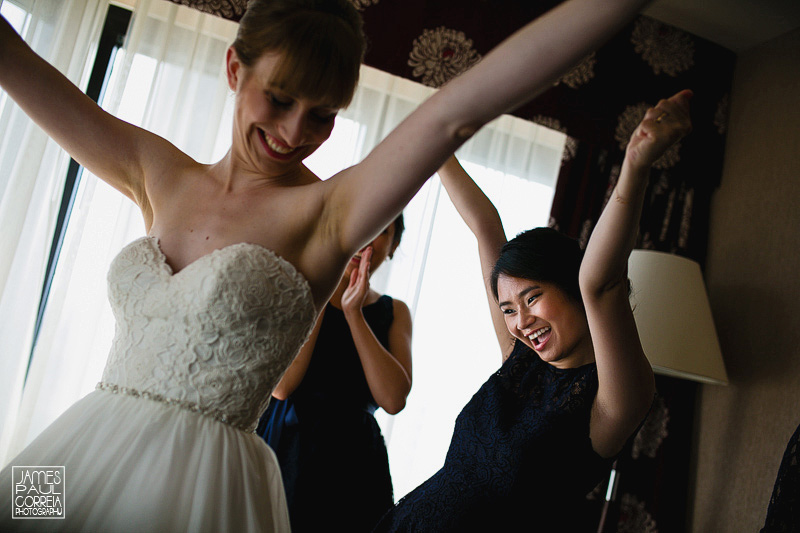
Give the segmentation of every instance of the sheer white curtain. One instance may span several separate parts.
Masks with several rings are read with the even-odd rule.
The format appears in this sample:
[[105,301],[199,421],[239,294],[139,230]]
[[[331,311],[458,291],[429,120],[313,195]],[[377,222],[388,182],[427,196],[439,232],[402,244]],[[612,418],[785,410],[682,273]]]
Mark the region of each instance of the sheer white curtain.
[[[17,418],[21,391],[31,345],[32,333],[57,212],[69,159],[19,108],[4,92],[0,90],[0,360],[0,461],[1,465],[10,441],[10,430]],[[49,61],[75,83],[84,85],[88,77],[87,58],[93,56],[108,0],[6,0],[0,7],[4,15],[37,53]]]
[[[500,365],[500,356],[491,326],[473,238],[433,177],[405,209],[406,233],[396,256],[372,277],[373,286],[407,302],[414,313],[414,386],[405,410],[397,416],[380,415],[389,448],[397,498],[441,467],[456,414],[487,376]],[[123,245],[144,232],[141,216],[130,201],[95,178],[84,174],[69,227],[27,384],[20,400],[6,410],[14,414],[4,422],[2,437],[8,445],[0,451],[1,464],[76,400],[92,390],[101,374],[114,331],[106,296],[105,277],[109,262]],[[234,40],[235,24],[160,0],[137,2],[125,50],[117,55],[104,106],[119,116],[166,137],[197,160],[209,163],[221,157],[230,143],[232,97],[224,81],[224,49]],[[485,128],[458,153],[463,164],[499,208],[510,236],[522,229],[546,223],[565,136],[515,118],[502,117]],[[305,163],[323,179],[358,161],[433,90],[366,67],[353,104],[338,117],[333,136]],[[44,265],[40,266],[30,295],[18,294],[10,303],[36,305]],[[2,357],[20,366],[27,361],[26,348],[4,351]],[[35,241],[46,261],[50,226]],[[15,331],[31,330],[33,318],[20,318]],[[7,396],[20,398],[21,378],[17,390]],[[55,190],[50,201],[56,202],[61,190]],[[17,196],[5,190],[4,199]]]
[[[109,263],[124,245],[144,233],[141,214],[131,201],[85,171],[73,210],[27,381],[20,397],[21,381],[9,395],[16,402],[9,402],[2,434],[6,447],[0,450],[0,462],[4,463],[76,400],[92,390],[100,378],[113,334],[113,322],[106,295],[105,278]],[[136,3],[125,49],[116,54],[112,76],[107,86],[104,107],[124,119],[162,135],[199,161],[210,162],[220,159],[230,142],[232,100],[224,78],[224,53],[235,37],[236,24],[161,0],[143,0]],[[9,297],[9,311],[21,304],[35,308],[41,290],[43,263],[35,274],[30,292]],[[22,368],[16,374],[23,374],[30,348],[27,344],[3,349],[3,360]],[[53,191],[30,209],[40,209],[48,202],[58,203],[66,167],[62,165],[55,173]],[[34,239],[45,262],[52,231],[52,223]],[[33,316],[24,316],[18,329],[29,337]],[[2,197],[13,204],[20,193],[8,189]],[[15,333],[3,331],[3,339],[11,338]],[[22,264],[30,262],[23,256],[19,256]]]

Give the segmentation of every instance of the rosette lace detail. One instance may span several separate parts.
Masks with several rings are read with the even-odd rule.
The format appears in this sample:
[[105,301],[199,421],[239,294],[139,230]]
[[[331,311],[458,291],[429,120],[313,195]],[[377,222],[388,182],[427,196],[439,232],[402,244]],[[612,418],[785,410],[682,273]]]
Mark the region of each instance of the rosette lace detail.
[[384,517],[373,532],[407,532],[515,531],[528,528],[538,531],[586,531],[574,524],[573,519],[583,514],[579,507],[587,494],[607,472],[610,461],[597,455],[592,448],[589,433],[590,412],[598,387],[596,365],[592,363],[575,369],[560,370],[541,360],[536,353],[517,341],[513,352],[500,370],[490,377],[466,405],[456,420],[452,439],[443,467],[430,478],[399,501]]
[[113,261],[108,275],[109,297],[116,320],[115,336],[100,388],[175,405],[208,415],[242,429],[254,431],[259,417],[268,404],[271,392],[286,368],[307,338],[315,318],[312,296],[307,282],[293,266],[270,250],[254,244],[242,243],[225,247],[200,258],[174,275],[155,238],[143,237],[126,246]]

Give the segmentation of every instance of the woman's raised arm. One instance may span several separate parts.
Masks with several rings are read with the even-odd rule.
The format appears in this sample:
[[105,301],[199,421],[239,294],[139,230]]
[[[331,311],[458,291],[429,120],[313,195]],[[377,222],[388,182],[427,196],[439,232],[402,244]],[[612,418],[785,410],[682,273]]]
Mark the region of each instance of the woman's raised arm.
[[428,177],[432,175],[457,148],[488,121],[528,101],[550,86],[554,80],[626,24],[647,1],[640,0],[569,0],[527,25],[500,44],[472,69],[450,82],[425,102],[391,133],[360,163],[325,182],[325,206],[320,225],[326,234],[338,235],[344,257],[348,257],[372,238],[395,217]]
[[482,276],[491,314],[492,321],[504,360],[508,357],[514,344],[514,338],[510,333],[493,294],[490,278],[492,269],[498,258],[502,247],[506,242],[506,237],[499,214],[493,204],[462,167],[455,156],[451,156],[437,172],[451,200],[462,218],[477,239]]
[[[21,38],[4,18],[0,17],[0,85],[31,119],[82,165],[135,201],[144,209],[145,203],[143,176],[145,164],[157,164],[167,156],[187,158],[169,143],[159,137],[116,118],[103,110],[55,68],[35,53]],[[147,154],[146,162],[142,154]]]
[[599,388],[592,415],[591,436],[594,449],[602,455],[610,456],[618,452],[646,414],[653,400],[654,386],[652,369],[642,350],[628,296],[627,269],[628,258],[635,242],[651,165],[673,144],[691,130],[689,107],[690,91],[682,91],[648,111],[629,141],[619,180],[589,240],[580,269],[580,288],[585,307],[597,365]]

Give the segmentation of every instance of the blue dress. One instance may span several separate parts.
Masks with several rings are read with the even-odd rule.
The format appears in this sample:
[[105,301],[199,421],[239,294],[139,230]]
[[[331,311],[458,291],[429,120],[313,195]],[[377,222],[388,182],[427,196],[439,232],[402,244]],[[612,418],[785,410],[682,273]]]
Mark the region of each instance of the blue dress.
[[[393,493],[385,444],[379,427],[373,415],[378,406],[370,392],[359,356],[342,310],[327,304],[324,316],[309,366],[301,383],[286,401],[273,399],[262,418],[257,431],[274,450],[278,458],[286,492],[292,531],[296,533],[329,531],[332,525],[350,532],[368,531],[393,504]],[[393,320],[393,299],[382,295],[375,303],[363,307],[365,320],[381,344],[388,349],[388,332]]]
[[783,456],[770,500],[765,524],[759,533],[788,533],[800,530],[800,424],[789,440]]
[[534,351],[517,341],[511,355],[503,365],[477,392],[458,416],[444,466],[425,482],[403,498],[382,519],[374,531],[452,532],[477,531],[587,531],[584,521],[592,522],[582,510],[587,505],[586,496],[609,472],[611,459],[602,459],[592,448],[589,435],[590,412],[598,387],[596,365],[592,363],[578,368],[562,370],[542,361]]

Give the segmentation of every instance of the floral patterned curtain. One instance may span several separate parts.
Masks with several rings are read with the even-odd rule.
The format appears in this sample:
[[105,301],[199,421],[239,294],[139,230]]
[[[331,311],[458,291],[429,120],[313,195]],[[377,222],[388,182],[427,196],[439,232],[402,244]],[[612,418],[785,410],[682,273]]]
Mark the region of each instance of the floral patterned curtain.
[[[733,52],[642,15],[557,81],[553,87],[513,114],[568,134],[568,139],[551,213],[551,225],[585,243],[618,176],[626,142],[648,107],[686,87],[693,90],[692,113],[694,131],[662,157],[654,167],[640,229],[639,246],[687,256],[703,264],[705,260],[710,200],[721,176],[729,94],[735,60]],[[524,2],[517,0],[351,0],[363,15],[368,42],[367,65],[437,88],[475,64],[485,53],[518,28],[560,2],[551,0]],[[643,428],[619,460],[620,482],[615,515],[604,531],[680,531],[685,529],[692,421],[696,383],[657,376],[658,397]],[[237,21],[244,11],[246,0],[171,0]],[[598,513],[606,488],[600,486],[590,500]]]
[[[705,257],[708,202],[720,176],[729,91],[735,58],[733,52],[642,15],[600,49],[589,55],[534,101],[516,110],[513,114],[566,133],[569,137],[559,184],[554,203],[552,224],[565,232],[586,240],[601,209],[609,186],[613,186],[625,143],[648,107],[684,88],[694,89],[693,109],[694,133],[664,156],[656,166],[648,208],[642,223],[641,247],[656,249],[688,256],[702,263]],[[361,10],[369,43],[365,62],[373,67],[437,88],[470,67],[506,36],[560,2],[556,1],[474,0],[468,2],[449,0],[350,0]],[[246,0],[172,0],[237,21],[246,8]]]

